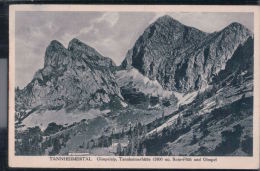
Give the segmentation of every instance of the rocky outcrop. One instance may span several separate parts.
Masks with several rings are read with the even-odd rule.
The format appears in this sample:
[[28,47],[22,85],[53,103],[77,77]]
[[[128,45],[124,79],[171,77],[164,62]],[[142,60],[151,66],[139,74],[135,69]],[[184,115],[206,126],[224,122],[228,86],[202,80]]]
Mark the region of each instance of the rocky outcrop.
[[124,60],[121,65],[121,68],[126,69],[133,67],[139,70],[144,75],[151,79],[156,80],[166,89],[181,92],[186,92],[198,89],[206,86],[211,83],[213,77],[218,74],[221,70],[225,69],[226,62],[230,59],[239,45],[243,44],[252,33],[242,25],[238,23],[233,23],[220,31],[209,34],[194,28],[186,26],[168,16],[163,16],[148,27],[136,42],[133,48],[129,50]]
[[218,75],[217,76],[213,78],[215,83],[221,82],[225,82],[226,79],[230,79],[230,77],[239,77],[240,79],[246,76],[253,76],[254,65],[253,58],[254,47],[253,44],[254,41],[252,37],[250,36],[243,45],[239,45],[235,52],[233,54],[231,58],[227,61],[225,69],[220,71]]
[[106,57],[103,56],[99,53],[93,48],[85,44],[77,39],[74,38],[69,42],[68,49],[73,55],[75,58],[79,57],[83,58],[83,59],[88,61],[88,63],[89,63],[96,66],[105,67],[114,67],[116,66],[114,62],[110,58]]
[[22,90],[16,90],[16,111],[19,112],[34,108],[41,105],[41,108],[51,110],[64,108],[68,110],[85,110],[91,107],[92,108],[99,107],[110,102],[111,95],[120,99],[122,99],[119,87],[118,87],[112,70],[115,65],[113,61],[110,58],[104,57],[94,49],[76,39],[71,40],[67,50],[63,45],[57,41],[52,41],[46,50],[44,63],[44,67],[36,72],[32,81]]

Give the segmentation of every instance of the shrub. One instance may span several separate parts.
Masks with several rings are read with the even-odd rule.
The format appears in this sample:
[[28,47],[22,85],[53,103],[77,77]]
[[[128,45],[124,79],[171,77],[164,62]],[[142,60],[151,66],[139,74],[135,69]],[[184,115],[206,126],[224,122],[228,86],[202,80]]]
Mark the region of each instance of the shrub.
[[49,123],[47,128],[45,129],[44,134],[45,135],[50,135],[55,133],[61,130],[63,127],[62,125],[57,125],[56,123],[52,122],[50,123]]

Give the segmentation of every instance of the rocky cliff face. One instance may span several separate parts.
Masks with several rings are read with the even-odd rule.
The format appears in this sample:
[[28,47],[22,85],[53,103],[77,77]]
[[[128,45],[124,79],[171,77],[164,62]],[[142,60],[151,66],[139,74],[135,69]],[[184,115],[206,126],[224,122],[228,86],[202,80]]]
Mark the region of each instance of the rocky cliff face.
[[233,54],[230,60],[227,61],[225,69],[220,71],[217,76],[216,76],[213,78],[214,82],[218,83],[219,82],[223,82],[227,79],[231,79],[228,77],[239,77],[239,79],[243,79],[243,77],[248,76],[253,76],[254,65],[253,62],[253,56],[254,48],[253,43],[254,41],[252,37],[250,36],[245,42],[243,45],[239,45],[238,47]]
[[[121,64],[122,73],[126,73],[127,77],[130,73],[123,70],[133,68],[140,72],[148,82],[154,83],[158,83],[156,92],[161,88],[164,95],[168,91],[187,92],[199,89],[211,84],[213,78],[219,78],[218,74],[225,69],[226,65],[235,61],[232,56],[236,56],[234,52],[252,38],[252,33],[242,25],[238,23],[233,23],[220,31],[209,34],[194,28],[186,26],[168,16],[163,16],[148,27],[136,42],[133,48],[129,50],[124,61]],[[116,74],[114,72],[117,68],[111,59],[103,56],[93,48],[76,39],[69,41],[68,49],[56,40],[52,41],[46,50],[44,62],[44,67],[35,73],[33,80],[22,90],[16,90],[16,111],[24,111],[38,107],[49,109],[62,109],[60,108],[85,110],[89,108],[98,107],[110,103],[111,99],[115,97],[122,100],[121,92],[127,87],[127,92],[131,89],[138,90],[138,93],[145,94],[146,93],[154,89],[142,83],[140,87],[135,87],[143,81],[132,79],[123,79],[125,84],[121,85],[122,76],[125,77],[125,74]],[[161,94],[156,94],[156,97],[165,97]],[[149,92],[149,96],[155,96]]]
[[[119,151],[117,155],[142,155],[159,156],[165,155],[176,156],[253,156],[253,63],[254,41],[253,34],[239,23],[232,23],[221,31],[212,33],[206,33],[191,27],[186,26],[168,16],[160,18],[148,27],[128,52],[120,67],[116,66],[110,58],[102,56],[94,49],[76,39],[71,40],[67,48],[57,41],[52,41],[45,51],[44,67],[36,72],[31,82],[22,90],[16,89],[15,93],[16,139],[16,154],[23,155],[65,155],[69,152],[82,152],[94,155],[111,155],[111,151],[101,150],[104,146],[113,149],[113,143],[108,139],[128,140],[126,148],[123,152]],[[66,145],[57,144],[57,149],[54,140]],[[28,137],[34,138],[33,141],[28,141]],[[40,139],[38,135],[48,137]],[[50,146],[46,144],[54,144]]]
[[103,56],[94,49],[76,39],[71,40],[67,50],[63,45],[57,41],[52,41],[46,50],[44,63],[44,67],[36,72],[32,81],[22,90],[16,90],[16,111],[22,112],[39,106],[44,109],[50,109],[48,110],[65,108],[68,110],[72,109],[85,110],[91,107],[91,108],[100,107],[101,105],[109,103],[111,96],[121,99],[120,89],[117,85],[113,72],[113,68],[115,65],[111,59]]
[[243,44],[252,34],[249,30],[239,23],[233,23],[220,31],[209,34],[188,26],[182,24],[168,16],[163,16],[148,27],[136,42],[133,48],[129,50],[124,61],[122,62],[121,67],[124,69],[128,69],[132,67],[136,68],[144,75],[151,79],[156,80],[166,89],[181,92],[186,92],[199,89],[208,85],[212,81],[212,77],[218,74],[221,70],[225,69],[226,62],[231,58],[238,46]]

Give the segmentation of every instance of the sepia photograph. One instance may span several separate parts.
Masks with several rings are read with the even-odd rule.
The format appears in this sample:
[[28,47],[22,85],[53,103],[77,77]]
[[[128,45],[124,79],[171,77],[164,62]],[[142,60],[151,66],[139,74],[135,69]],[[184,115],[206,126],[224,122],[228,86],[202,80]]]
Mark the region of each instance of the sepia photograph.
[[[95,167],[100,167],[98,162],[113,162],[114,167],[122,167],[123,162],[131,162],[130,167],[135,167],[134,162],[153,162],[152,168],[164,168],[163,163],[171,166],[174,162],[205,162],[197,164],[211,164],[225,157],[235,162],[245,159],[254,161],[249,167],[259,167],[259,117],[259,113],[253,114],[260,107],[255,98],[257,78],[254,76],[256,71],[256,48],[259,44],[259,20],[257,24],[259,8],[236,8],[217,11],[217,7],[200,11],[198,6],[192,10],[170,6],[164,10],[157,10],[161,6],[140,6],[136,8],[123,8],[116,6],[95,6],[96,10],[91,6],[58,6],[16,5],[10,8],[10,26],[9,93],[9,156],[9,162],[16,163],[15,158],[23,160],[23,164],[17,162],[14,166],[31,166],[28,157],[35,157],[39,163],[42,157],[45,162],[81,162],[82,166],[72,163],[73,167],[90,167],[83,164],[85,159],[89,162],[96,162]],[[228,163],[227,168],[235,167]]]

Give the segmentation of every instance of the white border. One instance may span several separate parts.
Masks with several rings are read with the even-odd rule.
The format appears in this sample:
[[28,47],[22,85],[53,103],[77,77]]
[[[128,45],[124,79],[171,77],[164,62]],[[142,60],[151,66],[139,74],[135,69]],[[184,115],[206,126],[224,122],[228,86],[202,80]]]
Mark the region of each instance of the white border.
[[[230,169],[255,169],[259,168],[259,122],[260,100],[260,86],[259,88],[260,72],[258,66],[260,66],[260,57],[259,52],[260,38],[259,34],[260,28],[260,6],[211,6],[205,5],[201,6],[189,5],[144,5],[10,5],[9,12],[9,103],[8,107],[9,115],[9,149],[8,147],[9,155],[8,159],[10,167],[49,168],[194,168],[201,168],[205,169],[207,168]],[[253,157],[217,157],[217,158],[217,162],[153,162],[112,162],[96,161],[96,156],[91,157],[92,161],[50,161],[50,157],[46,156],[35,156],[31,157],[27,156],[14,156],[14,149],[15,146],[14,141],[14,107],[15,97],[14,93],[15,85],[15,11],[96,11],[137,12],[214,12],[250,12],[254,13],[254,93],[253,136],[253,142],[254,146],[253,151]],[[165,159],[170,157],[161,157]],[[197,157],[189,157],[192,158],[199,158]],[[216,157],[208,157],[211,158],[216,158]],[[116,157],[119,161],[119,157]],[[148,157],[152,159],[154,157]]]

